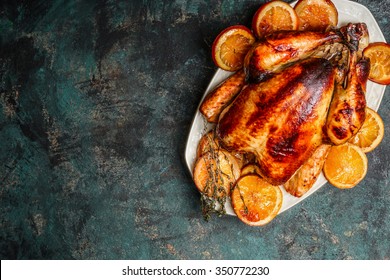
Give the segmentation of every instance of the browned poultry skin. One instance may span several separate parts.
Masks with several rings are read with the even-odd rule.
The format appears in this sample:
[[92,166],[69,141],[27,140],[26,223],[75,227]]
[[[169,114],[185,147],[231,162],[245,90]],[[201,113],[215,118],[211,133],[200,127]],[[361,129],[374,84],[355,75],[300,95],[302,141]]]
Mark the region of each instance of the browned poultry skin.
[[[359,131],[365,120],[365,114],[366,102],[365,95],[366,85],[370,68],[369,60],[364,57],[360,59],[362,46],[366,45],[368,34],[368,32],[365,25],[359,24],[354,25],[349,25],[345,28],[350,31],[350,36],[356,36],[356,32],[358,31],[357,39],[352,38],[351,42],[359,45],[354,46],[356,49],[351,51],[350,58],[350,62],[348,75],[346,78],[346,87],[344,88],[342,84],[337,84],[327,119],[326,132],[327,136],[333,144],[338,145],[345,143]],[[360,43],[358,42],[360,38]]]
[[204,115],[208,122],[214,123],[217,122],[220,114],[225,107],[231,103],[234,98],[241,90],[245,83],[245,74],[242,69],[231,76],[206,96],[200,107],[200,112]]
[[223,144],[227,149],[242,152],[249,152],[255,154],[263,177],[272,184],[277,185],[285,183],[310,156],[321,143],[323,138],[322,129],[325,124],[327,112],[334,87],[335,70],[326,59],[310,59],[305,61],[297,63],[274,76],[265,82],[257,84],[251,84],[244,88],[240,94],[231,105],[222,112],[216,131]]
[[254,82],[259,82],[269,78],[273,73],[281,70],[291,63],[309,57],[314,51],[318,47],[328,42],[338,42],[342,40],[341,35],[332,31],[323,33],[324,32],[294,31],[285,31],[283,32],[273,33],[257,43],[252,48],[248,53],[245,58],[244,66],[248,80]]
[[284,185],[285,190],[292,195],[296,197],[300,197],[306,193],[313,186],[322,170],[325,161],[328,153],[330,149],[331,145],[323,144],[317,148],[313,154],[297,171]]
[[[326,128],[328,137],[333,144],[338,145],[345,143],[359,131],[365,120],[365,111],[366,105],[365,92],[362,85],[359,81],[356,69],[351,76],[352,79],[345,90],[339,83],[336,87],[329,112]],[[366,60],[359,65],[364,65]]]

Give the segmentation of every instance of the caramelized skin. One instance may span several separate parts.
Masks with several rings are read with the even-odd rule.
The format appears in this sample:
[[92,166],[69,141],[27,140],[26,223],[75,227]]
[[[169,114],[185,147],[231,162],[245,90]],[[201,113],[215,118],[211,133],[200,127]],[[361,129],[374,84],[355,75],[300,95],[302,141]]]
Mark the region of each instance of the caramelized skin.
[[245,153],[249,152],[255,154],[263,177],[272,184],[277,185],[285,183],[310,156],[322,142],[322,129],[325,124],[327,112],[334,87],[335,72],[330,63],[324,59],[310,59],[292,65],[263,83],[255,84],[250,84],[246,87],[242,91],[232,104],[222,112],[216,131],[224,146],[228,149]]
[[[346,142],[359,131],[365,119],[365,110],[366,106],[365,91],[365,85],[361,83],[361,79],[359,77],[358,72],[364,72],[367,70],[356,70],[359,69],[365,69],[369,68],[368,60],[361,60],[356,66],[356,61],[352,71],[350,73],[350,79],[346,88],[344,88],[339,83],[336,87],[329,112],[326,129],[327,129],[327,135],[331,142],[337,146]],[[357,57],[353,55],[351,61],[355,61]]]
[[231,76],[206,96],[200,107],[200,112],[204,115],[208,122],[214,123],[218,121],[218,118],[223,109],[232,102],[232,101],[241,90],[245,83],[245,74],[242,69]]
[[359,131],[365,119],[365,114],[366,102],[365,95],[366,85],[370,68],[369,60],[364,57],[360,59],[361,55],[362,46],[366,45],[368,34],[365,25],[359,24],[355,25],[349,25],[346,27],[348,35],[351,45],[352,50],[350,56],[350,62],[348,75],[345,82],[346,88],[341,84],[337,84],[327,119],[326,132],[328,137],[333,144],[338,145],[345,143]]
[[313,186],[322,170],[324,164],[328,153],[330,149],[331,145],[323,144],[317,148],[313,154],[299,169],[293,176],[290,180],[285,183],[284,186],[285,190],[293,196],[300,197],[306,193]]
[[363,50],[368,46],[369,42],[369,36],[368,29],[365,23],[358,23],[354,24],[350,23],[346,25],[342,27],[341,27],[339,31],[343,38],[343,42],[348,46],[350,50],[357,53],[358,60],[360,60],[362,57]]
[[341,35],[332,31],[324,33],[320,32],[298,31],[281,31],[265,37],[265,39],[255,44],[245,57],[244,65],[247,77],[251,82],[259,82],[269,78],[275,72],[277,72],[283,69],[289,64],[308,57],[313,53],[316,48],[328,42],[337,42],[342,40]]

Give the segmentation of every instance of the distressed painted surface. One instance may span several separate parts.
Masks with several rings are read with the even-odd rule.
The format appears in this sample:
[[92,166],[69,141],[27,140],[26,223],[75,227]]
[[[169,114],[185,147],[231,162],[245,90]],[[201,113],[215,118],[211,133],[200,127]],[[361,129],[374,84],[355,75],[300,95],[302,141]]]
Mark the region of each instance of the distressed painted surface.
[[[198,103],[215,69],[210,57],[210,45],[219,31],[230,25],[239,23],[249,25],[253,14],[262,1],[207,0],[145,1],[82,1],[38,0],[31,1],[2,1],[0,5],[1,48],[0,53],[0,251],[2,259],[213,259],[390,259],[390,157],[390,87],[386,92],[379,111],[385,123],[386,134],[381,146],[368,155],[369,169],[366,179],[353,190],[340,191],[328,185],[299,205],[281,215],[265,228],[250,228],[233,217],[214,218],[209,222],[203,221],[200,212],[199,197],[182,161],[185,139]],[[390,40],[390,0],[372,1],[358,1],[367,6],[375,16],[386,38]]]

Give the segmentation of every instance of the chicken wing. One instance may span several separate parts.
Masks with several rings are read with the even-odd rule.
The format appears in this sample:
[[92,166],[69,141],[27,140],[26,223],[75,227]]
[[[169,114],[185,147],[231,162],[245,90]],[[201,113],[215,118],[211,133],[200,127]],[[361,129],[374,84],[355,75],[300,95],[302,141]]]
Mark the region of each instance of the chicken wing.
[[248,53],[245,58],[244,65],[246,73],[247,79],[252,82],[259,82],[267,79],[275,73],[283,69],[288,65],[299,60],[309,57],[315,50],[318,47],[326,43],[333,42],[338,42],[342,40],[342,37],[340,33],[335,31],[324,32],[294,31],[282,31],[271,34],[264,39],[255,44]]
[[300,197],[306,193],[313,186],[317,179],[320,174],[328,153],[330,149],[331,145],[326,144],[322,144],[317,148],[313,154],[297,171],[292,177],[291,179],[287,181],[284,185],[285,190],[293,196]]
[[218,121],[219,115],[225,107],[231,103],[236,96],[241,90],[245,83],[245,75],[242,69],[231,76],[219,85],[211,92],[207,95],[205,99],[202,103],[200,107],[200,111],[204,116],[208,122],[214,123]]

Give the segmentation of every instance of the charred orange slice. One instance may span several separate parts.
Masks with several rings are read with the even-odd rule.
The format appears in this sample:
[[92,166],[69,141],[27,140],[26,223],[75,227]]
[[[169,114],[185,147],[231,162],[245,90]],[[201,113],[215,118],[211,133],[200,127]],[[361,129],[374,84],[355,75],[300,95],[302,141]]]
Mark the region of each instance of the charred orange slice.
[[367,153],[375,149],[379,145],[383,138],[384,134],[384,124],[381,118],[378,113],[371,109],[367,107],[366,112],[366,118],[361,128],[356,135],[349,140],[349,142],[358,146],[362,149],[363,152]]
[[323,31],[330,26],[337,26],[338,22],[338,12],[335,6],[332,1],[328,0],[299,0],[294,8],[299,19],[299,25],[298,29],[300,30],[319,31]]
[[235,71],[241,69],[243,66],[245,56],[255,41],[255,37],[248,28],[242,25],[236,25],[225,29],[221,32],[213,42],[212,51],[212,57],[215,65],[225,70],[230,71]]
[[257,175],[248,175],[240,178],[237,182],[231,196],[233,208],[238,218],[245,223],[252,226],[261,226],[270,222],[278,213],[281,207],[283,199],[283,194],[278,186],[274,186],[262,179]]
[[334,186],[341,189],[353,188],[355,186],[364,178],[367,172],[367,158],[364,152],[358,146],[348,143],[342,145],[336,146],[332,146],[330,150],[327,158],[324,165],[323,170],[325,176],[330,183]]
[[369,79],[374,82],[385,85],[390,85],[390,44],[385,43],[381,42],[376,42],[378,43],[373,43],[369,44],[367,48],[363,51],[364,56],[368,57],[370,60],[370,68]]
[[264,37],[266,35],[276,31],[285,30],[296,30],[298,27],[298,18],[296,13],[292,7],[288,4],[282,1],[272,1],[263,5],[258,9],[253,18],[252,23],[252,29],[257,37],[260,38]]

